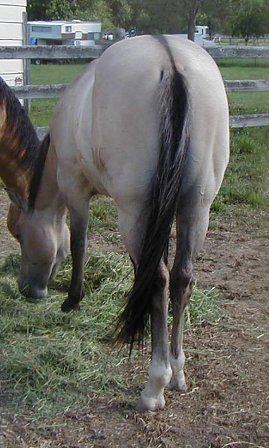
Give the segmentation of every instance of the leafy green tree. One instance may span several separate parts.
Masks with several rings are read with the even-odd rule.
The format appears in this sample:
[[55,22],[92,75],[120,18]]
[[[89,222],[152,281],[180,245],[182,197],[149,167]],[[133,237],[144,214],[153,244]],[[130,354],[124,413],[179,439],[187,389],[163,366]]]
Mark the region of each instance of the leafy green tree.
[[140,33],[179,33],[188,32],[189,38],[194,39],[196,23],[202,25],[208,25],[211,32],[223,32],[236,35],[243,35],[247,42],[251,34],[257,36],[266,32],[266,19],[269,13],[269,0],[28,0],[28,17],[33,20],[50,19],[71,19],[75,18],[83,20],[101,20],[104,31],[116,27],[137,27]]
[[109,7],[109,2],[106,0],[78,0],[76,3],[76,18],[82,20],[97,20],[102,22],[102,26],[103,30],[107,30],[115,27],[113,20],[110,8]]
[[33,20],[66,19],[73,18],[75,13],[76,7],[75,3],[71,0],[51,0],[47,1],[41,0],[28,0],[27,10],[28,14],[28,19]]
[[27,5],[28,20],[37,20],[46,19],[47,1],[41,0],[28,0]]
[[140,33],[162,34],[163,33],[175,33],[184,32],[186,27],[183,15],[180,10],[180,5],[183,0],[128,0],[129,4],[131,7],[131,17],[130,22],[132,25],[137,27]]
[[130,23],[132,15],[131,10],[132,9],[130,3],[126,0],[110,0],[108,3],[110,8],[111,16],[116,27],[122,27],[127,28],[131,26],[131,23]]
[[74,3],[72,1],[68,0],[52,0],[48,2],[47,1],[48,5],[46,13],[48,19],[52,19],[56,20],[63,19],[73,19],[74,15],[76,11],[76,7]]
[[137,19],[138,28],[151,33],[181,33],[187,30],[189,39],[194,40],[196,19],[198,12],[201,8],[204,0],[144,0],[142,3],[142,13]]
[[266,31],[269,31],[268,19],[269,15],[269,11],[268,2],[263,0],[241,0],[239,9],[237,13],[232,21],[232,34],[236,36],[241,36],[245,39],[246,46],[251,36],[258,37],[266,33]]
[[238,5],[238,0],[204,0],[201,6],[201,11],[197,17],[197,25],[208,25],[211,37],[214,32],[229,34],[231,33],[231,20],[234,16],[234,12],[236,8],[236,2]]

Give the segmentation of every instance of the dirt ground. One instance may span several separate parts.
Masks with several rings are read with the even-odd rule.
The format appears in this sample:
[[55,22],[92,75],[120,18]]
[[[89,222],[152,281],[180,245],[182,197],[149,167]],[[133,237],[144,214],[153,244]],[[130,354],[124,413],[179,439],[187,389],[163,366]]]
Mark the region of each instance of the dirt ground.
[[[8,400],[2,403],[2,426],[0,430],[0,448],[31,447],[92,448],[120,447],[189,448],[246,448],[269,448],[269,436],[268,345],[269,311],[268,307],[269,287],[269,263],[268,232],[265,215],[254,213],[237,223],[226,221],[209,232],[205,246],[205,251],[196,264],[196,275],[199,287],[206,288],[214,287],[219,290],[225,315],[217,324],[193,328],[185,333],[186,373],[189,390],[183,394],[166,391],[166,410],[157,413],[137,414],[131,402],[123,401],[117,396],[112,400],[96,398],[91,408],[75,413],[69,413],[54,420],[53,425],[36,425],[15,414],[8,417]],[[5,216],[7,205],[6,197],[0,193],[0,228],[1,256],[5,252],[15,250],[16,245],[12,244],[5,229]],[[129,380],[130,392],[133,399],[132,377],[138,373],[146,381],[146,366],[131,363],[126,374]]]

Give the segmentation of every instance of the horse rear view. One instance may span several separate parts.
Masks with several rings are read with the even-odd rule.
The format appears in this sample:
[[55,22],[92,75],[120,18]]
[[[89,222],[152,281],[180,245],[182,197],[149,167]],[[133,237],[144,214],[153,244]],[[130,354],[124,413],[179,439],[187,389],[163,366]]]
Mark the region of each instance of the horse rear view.
[[[113,45],[72,84],[59,103],[51,128],[48,155],[57,166],[58,193],[63,197],[70,213],[73,272],[68,297],[62,306],[63,311],[76,310],[83,295],[83,267],[87,242],[88,212],[90,198],[96,193],[107,194],[115,200],[118,210],[119,229],[134,266],[135,278],[126,306],[119,320],[118,337],[132,347],[134,342],[141,342],[150,320],[152,343],[152,360],[149,372],[149,380],[141,394],[139,405],[140,410],[156,410],[164,407],[164,388],[169,385],[173,389],[185,390],[183,339],[183,311],[192,293],[193,275],[193,260],[203,243],[208,225],[210,206],[221,184],[229,155],[229,126],[227,100],[221,76],[215,63],[206,52],[192,43],[172,36],[160,37],[142,36]],[[50,195],[44,181],[33,184],[30,199],[36,220],[41,210],[44,217],[44,194]],[[169,236],[174,217],[176,218],[177,240],[175,260],[170,272],[167,262]],[[169,347],[167,319],[169,297],[172,303],[173,319],[171,342]],[[47,198],[47,207],[51,216],[54,198]],[[45,163],[43,176],[47,185],[49,173]],[[39,203],[43,196],[42,208]],[[41,179],[40,171],[36,174]]]

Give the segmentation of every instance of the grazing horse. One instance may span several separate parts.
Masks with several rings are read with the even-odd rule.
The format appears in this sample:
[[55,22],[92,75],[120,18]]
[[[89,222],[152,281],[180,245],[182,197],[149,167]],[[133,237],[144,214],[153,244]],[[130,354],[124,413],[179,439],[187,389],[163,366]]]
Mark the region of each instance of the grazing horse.
[[[29,259],[27,248],[32,239],[31,228],[60,220],[63,199],[69,211],[71,231],[72,276],[68,296],[62,306],[63,311],[77,309],[83,296],[83,273],[87,239],[89,201],[94,194],[103,193],[113,198],[117,206],[119,227],[124,243],[133,263],[135,274],[134,283],[119,322],[118,337],[132,346],[135,340],[141,342],[150,317],[152,340],[152,357],[148,382],[142,392],[139,404],[140,410],[154,410],[165,407],[164,389],[168,384],[172,388],[185,390],[183,339],[183,311],[192,293],[193,277],[193,258],[203,243],[208,226],[210,206],[220,187],[229,157],[229,125],[227,99],[222,79],[216,64],[205,51],[191,42],[182,40],[175,36],[142,36],[115,44],[105,51],[99,59],[91,63],[75,82],[65,92],[56,109],[49,136],[43,144],[32,181],[29,199],[30,212],[22,216],[16,225],[20,233],[22,255]],[[46,293],[45,279],[49,278],[55,259],[55,243],[60,234],[50,233],[51,240],[41,264],[38,256],[38,241],[34,241],[37,249],[31,261],[36,263],[35,276],[31,276],[30,266],[24,282],[32,282],[31,287]],[[177,242],[174,263],[170,272],[167,263],[168,241],[174,216],[176,218]],[[169,296],[172,302],[173,318],[171,344],[169,348],[167,318]]]
[[[7,223],[9,229],[12,235],[20,241],[20,232],[18,231],[17,224],[28,211],[28,203],[29,189],[31,182],[35,165],[37,163],[40,143],[33,126],[20,102],[5,81],[0,76],[0,177],[3,182],[12,202],[9,209]],[[19,276],[19,288],[24,291],[26,271],[30,270],[33,276],[34,270],[31,265],[32,258],[36,264],[36,251],[38,246],[39,257],[46,252],[51,239],[49,232],[40,231],[38,226],[30,226],[28,230],[32,232],[31,242],[27,247],[27,251],[22,252],[21,270]],[[56,272],[57,268],[60,263],[66,256],[69,251],[69,230],[65,223],[65,215],[63,215],[61,224],[62,230],[62,238],[57,238],[57,261],[53,267],[53,272]],[[27,292],[36,297],[40,295],[37,289],[31,289]],[[42,290],[41,296],[45,292]],[[47,226],[50,227],[51,223]]]

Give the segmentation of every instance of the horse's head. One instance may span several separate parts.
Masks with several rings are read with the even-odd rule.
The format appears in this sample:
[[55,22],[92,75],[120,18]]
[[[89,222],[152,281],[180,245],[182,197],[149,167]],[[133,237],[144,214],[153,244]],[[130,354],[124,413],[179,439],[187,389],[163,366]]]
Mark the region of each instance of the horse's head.
[[28,212],[26,204],[14,197],[9,209],[7,221],[8,228],[12,235],[17,239],[20,244],[21,250],[21,264],[18,279],[18,285],[21,292],[28,297],[37,298],[45,297],[47,294],[47,286],[50,279],[57,271],[61,263],[65,258],[69,251],[69,230],[65,221],[66,216],[64,211],[60,214],[52,217],[48,211],[38,210],[32,212]]

